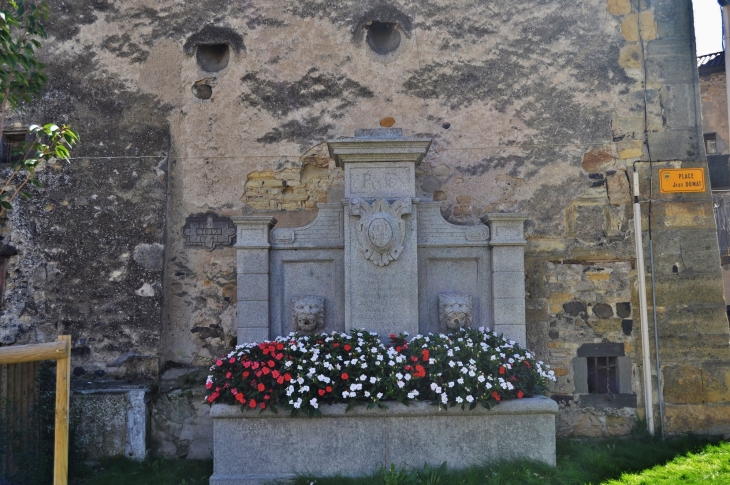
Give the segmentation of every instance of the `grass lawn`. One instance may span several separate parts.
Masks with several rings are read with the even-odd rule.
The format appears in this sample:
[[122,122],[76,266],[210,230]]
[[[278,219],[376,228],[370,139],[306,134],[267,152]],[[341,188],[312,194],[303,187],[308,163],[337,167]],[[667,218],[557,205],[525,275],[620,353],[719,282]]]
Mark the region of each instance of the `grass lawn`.
[[[524,462],[500,464],[455,471],[442,468],[399,469],[394,467],[372,476],[354,479],[339,477],[322,478],[303,476],[296,480],[295,485],[425,485],[473,485],[528,484],[542,485],[595,484],[618,485],[623,484],[730,483],[730,443],[709,444],[704,440],[686,437],[662,441],[645,438],[636,438],[601,440],[558,440],[557,455],[558,466],[554,468],[539,464]],[[121,458],[107,460],[91,471],[88,477],[70,481],[74,485],[182,485],[207,484],[212,471],[212,462],[206,461],[150,459],[140,464]]]

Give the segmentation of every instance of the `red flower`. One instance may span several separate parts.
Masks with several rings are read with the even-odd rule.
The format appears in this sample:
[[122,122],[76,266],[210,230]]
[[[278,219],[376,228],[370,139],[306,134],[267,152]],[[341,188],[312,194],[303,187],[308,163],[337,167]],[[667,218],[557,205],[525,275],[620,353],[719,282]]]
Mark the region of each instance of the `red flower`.
[[280,374],[281,373],[277,370],[273,370],[275,371],[272,371],[272,377],[275,378],[279,378]]
[[395,350],[399,353],[402,351],[403,347],[399,346],[396,346]]
[[217,360],[216,362],[216,366],[221,366],[223,364],[222,360]]
[[505,373],[505,369],[506,371],[505,367],[501,366],[499,369],[499,373],[500,375],[504,375]]
[[327,393],[333,392],[332,391],[332,387],[330,386],[326,386],[326,389],[325,389]]
[[262,402],[260,405],[260,407],[261,409],[265,409],[266,408],[266,404]]
[[349,344],[345,344],[343,348],[347,351],[350,351],[351,350],[351,346]]
[[396,334],[391,334],[388,336],[392,339],[395,339],[396,338]]
[[231,372],[227,372],[226,374],[226,378],[229,379],[230,379],[232,374]]
[[277,383],[279,384],[283,384],[285,379],[283,378],[285,377],[281,376],[277,378]]
[[404,370],[409,371],[413,368],[409,365],[406,365],[404,368]]
[[207,382],[206,385],[206,389],[211,389],[212,387],[212,382]]
[[325,391],[324,389],[320,389],[319,388],[318,393],[320,396],[324,396],[325,395]]
[[501,399],[499,395],[495,390],[492,394],[492,396],[496,401],[500,401],[500,399]]
[[343,380],[347,380],[349,377],[347,373],[343,373],[342,372],[341,377]]
[[523,398],[524,396],[524,394],[522,390],[519,390],[517,394],[518,399],[519,398]]
[[277,360],[281,360],[283,358],[283,354],[282,353],[278,353],[275,357]]
[[259,362],[253,362],[252,367],[254,370],[259,368],[260,366]]
[[257,387],[257,388],[259,392],[263,392],[265,388],[265,385],[263,383],[259,383]]
[[213,392],[207,399],[209,403],[211,403],[216,400],[219,396],[219,393],[217,392]]
[[284,346],[282,343],[278,343],[276,346],[276,350],[283,350]]
[[333,344],[333,347],[339,347],[340,344],[336,342]]
[[424,361],[428,361],[430,357],[428,349],[423,349],[422,352],[422,360]]
[[254,374],[258,377],[260,377],[261,376],[263,372],[262,371],[258,371]]
[[530,365],[529,361],[524,361],[525,366],[529,369],[531,368],[531,363]]
[[269,360],[267,363],[269,367],[273,367],[275,366],[275,362],[273,360]]
[[234,358],[236,357],[232,357],[229,359],[229,363],[234,363],[236,359]]
[[247,361],[243,363],[243,366],[246,368],[250,368],[252,365],[253,364],[249,361]]
[[425,369],[422,365],[418,364],[416,366],[416,372],[412,375],[415,377],[420,378],[425,377],[426,373]]
[[263,374],[267,375],[272,372],[271,371],[270,368],[266,367],[265,366],[262,370]]
[[243,394],[242,393],[238,393],[236,396],[236,399],[239,403],[244,404],[246,403],[245,398]]
[[266,401],[268,401],[269,400],[271,396],[270,395],[266,395],[262,398]]
[[251,374],[247,371],[246,371],[242,373],[243,378],[246,378]]
[[288,383],[291,379],[291,375],[287,373],[284,376],[284,378]]
[[411,356],[411,360],[414,362],[417,362],[418,360],[419,359],[415,356]]
[[249,402],[249,406],[252,408],[255,408],[257,403],[256,403],[255,399],[251,398]]

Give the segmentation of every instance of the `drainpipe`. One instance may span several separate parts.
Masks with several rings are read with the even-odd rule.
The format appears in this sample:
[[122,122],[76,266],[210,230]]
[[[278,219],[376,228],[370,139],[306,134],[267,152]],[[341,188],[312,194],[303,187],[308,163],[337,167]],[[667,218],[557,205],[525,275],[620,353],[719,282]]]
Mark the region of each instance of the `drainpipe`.
[[639,290],[641,331],[643,366],[643,381],[645,410],[648,432],[653,436],[654,430],[653,401],[650,356],[646,289],[646,281],[644,265],[643,246],[643,240],[641,226],[641,210],[639,200],[639,180],[638,173],[634,167],[633,177],[634,193],[634,224]]
[[[718,0],[718,2],[721,7],[722,13],[723,35],[723,50],[726,51],[728,46],[730,45],[730,0]],[[730,120],[730,82],[727,81],[730,80],[730,60],[727,56],[727,52],[725,52],[725,61],[726,85],[726,90],[728,102],[728,120]],[[725,134],[729,136],[727,140],[730,140],[730,128],[728,133]]]

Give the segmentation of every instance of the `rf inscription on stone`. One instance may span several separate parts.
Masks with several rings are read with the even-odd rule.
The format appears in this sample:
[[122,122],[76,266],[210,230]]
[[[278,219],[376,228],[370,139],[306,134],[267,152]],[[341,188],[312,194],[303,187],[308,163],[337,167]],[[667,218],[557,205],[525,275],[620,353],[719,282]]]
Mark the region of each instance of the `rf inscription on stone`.
[[403,251],[406,228],[406,223],[401,216],[412,213],[411,199],[400,199],[390,204],[386,199],[377,199],[370,204],[365,200],[356,198],[351,201],[350,212],[354,215],[359,215],[360,219],[356,225],[359,249],[365,258],[377,266],[384,266],[397,259]]
[[213,251],[217,246],[230,246],[235,242],[236,232],[236,228],[232,221],[226,217],[220,217],[212,213],[191,216],[187,218],[183,231],[186,241],[187,246],[204,248],[209,251]]

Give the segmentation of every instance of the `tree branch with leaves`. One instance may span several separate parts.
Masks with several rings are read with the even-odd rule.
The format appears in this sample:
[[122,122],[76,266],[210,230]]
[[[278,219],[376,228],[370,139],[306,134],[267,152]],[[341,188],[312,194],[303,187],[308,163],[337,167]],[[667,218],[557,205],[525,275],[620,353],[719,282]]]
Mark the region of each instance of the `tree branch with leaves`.
[[[38,97],[41,91],[48,81],[48,77],[44,72],[45,65],[37,58],[36,50],[42,46],[41,41],[47,37],[44,24],[48,19],[50,8],[45,2],[18,0],[0,0],[0,135],[3,131],[6,118],[11,113],[23,109],[23,103],[30,103],[34,97]],[[29,140],[11,157],[11,172],[4,181],[0,181],[0,216],[4,215],[6,210],[12,209],[12,202],[18,195],[30,199],[30,195],[25,189],[28,183],[41,187],[40,181],[35,176],[36,169],[44,163],[54,158],[69,160],[69,150],[80,138],[68,125],[49,123],[42,126],[32,124],[29,128]]]

